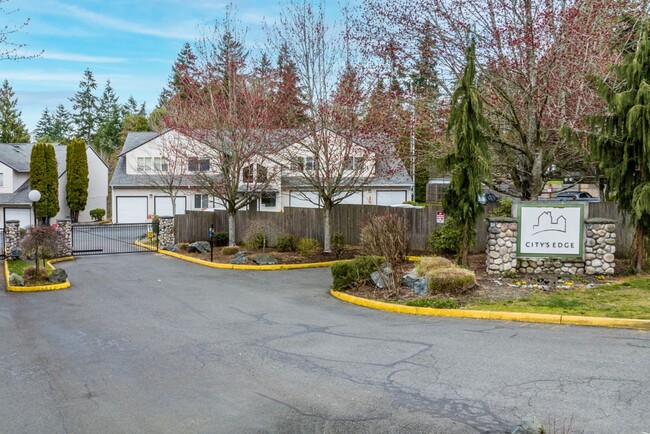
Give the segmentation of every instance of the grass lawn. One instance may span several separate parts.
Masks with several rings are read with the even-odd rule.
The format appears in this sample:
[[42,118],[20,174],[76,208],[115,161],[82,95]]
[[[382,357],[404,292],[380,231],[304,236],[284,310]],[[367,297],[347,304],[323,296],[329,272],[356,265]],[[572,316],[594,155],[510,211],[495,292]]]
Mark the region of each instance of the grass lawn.
[[604,285],[592,288],[580,288],[565,290],[559,290],[553,293],[535,292],[531,296],[514,301],[484,302],[477,300],[464,305],[463,309],[537,313],[545,313],[603,317],[639,319],[650,319],[650,277],[638,277],[628,279],[618,284],[610,285]]
[[[34,266],[34,261],[27,261],[20,259],[16,260],[7,260],[6,262],[8,266],[9,273],[15,273],[23,277],[23,273],[26,268]],[[34,282],[26,282],[26,286],[36,286],[40,285],[44,283],[43,281],[36,281]],[[48,275],[54,270],[54,266],[47,265]]]

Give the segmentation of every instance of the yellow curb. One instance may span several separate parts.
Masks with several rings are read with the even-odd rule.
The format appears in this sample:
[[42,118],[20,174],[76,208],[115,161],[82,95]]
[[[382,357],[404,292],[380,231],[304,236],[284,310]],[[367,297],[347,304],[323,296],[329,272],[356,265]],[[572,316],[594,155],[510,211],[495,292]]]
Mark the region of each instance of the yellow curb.
[[[333,261],[314,263],[290,264],[266,265],[254,265],[232,264],[215,263],[191,257],[174,252],[159,249],[157,253],[163,254],[172,257],[212,268],[223,269],[245,270],[264,271],[292,270],[297,269],[315,268],[328,267],[339,261]],[[142,243],[136,240],[135,244],[153,251],[155,251],[155,248]]]
[[[71,282],[68,280],[62,283],[49,285],[33,286],[14,286],[9,284],[9,277],[10,275],[8,265],[6,259],[4,262],[4,269],[5,277],[6,291],[11,292],[31,292],[52,291],[64,289],[71,287]],[[56,263],[75,259],[72,256],[67,257],[55,258],[48,261],[47,262],[51,267],[53,263]]]
[[330,294],[338,299],[352,304],[384,311],[409,314],[478,319],[513,321],[537,323],[589,326],[650,330],[650,320],[597,317],[588,317],[554,314],[547,314],[489,311],[429,308],[409,306],[389,303],[366,299],[337,291],[331,289]]

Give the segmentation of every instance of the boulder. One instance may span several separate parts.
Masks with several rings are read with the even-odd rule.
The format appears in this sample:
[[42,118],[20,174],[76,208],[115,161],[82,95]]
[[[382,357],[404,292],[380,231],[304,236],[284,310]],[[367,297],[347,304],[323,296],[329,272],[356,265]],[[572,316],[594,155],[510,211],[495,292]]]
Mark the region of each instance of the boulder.
[[8,254],[8,256],[12,258],[19,258],[22,254],[22,250],[17,246],[13,246],[9,249]]
[[179,249],[179,245],[177,244],[169,244],[163,249],[165,249],[171,252],[177,252]]
[[15,273],[12,273],[9,278],[9,284],[12,286],[24,286],[24,281],[23,277]]
[[540,420],[534,415],[531,415],[522,420],[522,421],[512,432],[512,434],[537,434],[546,432]]
[[48,280],[53,283],[62,283],[66,281],[68,276],[64,269],[59,268],[57,269],[56,269],[49,275]]
[[210,243],[206,241],[198,241],[188,245],[187,251],[191,253],[197,252],[200,253],[209,253],[210,251]]
[[381,273],[377,271],[372,272],[370,276],[372,281],[378,288],[382,289],[386,287],[386,283],[384,279],[384,276],[390,276],[393,272],[391,268],[389,267],[385,267],[382,271],[382,273]]
[[407,287],[412,289],[416,294],[420,295],[424,295],[428,293],[427,281],[426,277],[419,277],[415,270],[407,274],[402,277],[402,284]]
[[247,251],[240,251],[235,254],[233,258],[230,262],[232,264],[244,264],[248,263]]
[[253,259],[254,262],[259,265],[274,265],[278,263],[278,260],[270,255],[265,253],[261,253],[261,254],[256,255]]

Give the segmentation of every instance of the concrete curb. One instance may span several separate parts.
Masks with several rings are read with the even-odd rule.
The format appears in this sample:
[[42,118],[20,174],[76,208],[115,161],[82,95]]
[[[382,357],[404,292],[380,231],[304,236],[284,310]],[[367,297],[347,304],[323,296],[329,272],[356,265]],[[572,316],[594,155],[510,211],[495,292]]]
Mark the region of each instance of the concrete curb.
[[488,311],[449,309],[442,309],[422,307],[415,307],[376,301],[354,296],[334,290],[329,290],[332,296],[342,301],[361,306],[384,311],[408,314],[477,319],[513,321],[565,325],[571,325],[650,330],[650,320],[597,317],[588,317],[554,314],[546,314]]
[[[331,266],[335,261],[314,263],[294,264],[264,265],[254,265],[232,264],[214,263],[207,261],[164,250],[158,250],[157,253],[163,254],[172,257],[197,264],[213,268],[222,269],[247,270],[262,271],[270,271],[287,270],[328,267]],[[135,244],[153,251],[155,248],[136,241]]]
[[[64,289],[71,287],[71,282],[68,280],[62,283],[49,285],[33,286],[14,286],[9,284],[9,277],[10,275],[8,265],[6,259],[4,262],[4,271],[5,277],[6,291],[11,292],[31,292],[52,291]],[[56,263],[70,260],[74,260],[74,257],[70,256],[68,257],[64,257],[52,259],[47,262],[51,267],[53,263]]]

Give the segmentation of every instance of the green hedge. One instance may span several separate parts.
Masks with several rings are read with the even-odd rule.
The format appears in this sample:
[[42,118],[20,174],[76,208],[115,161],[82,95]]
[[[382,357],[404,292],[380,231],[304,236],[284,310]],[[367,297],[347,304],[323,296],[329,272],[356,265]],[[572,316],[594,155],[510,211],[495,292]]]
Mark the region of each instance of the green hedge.
[[339,261],[334,263],[331,267],[333,282],[332,288],[335,290],[340,290],[349,289],[370,282],[370,274],[377,270],[378,266],[383,262],[383,258],[375,256],[361,256],[349,261]]

